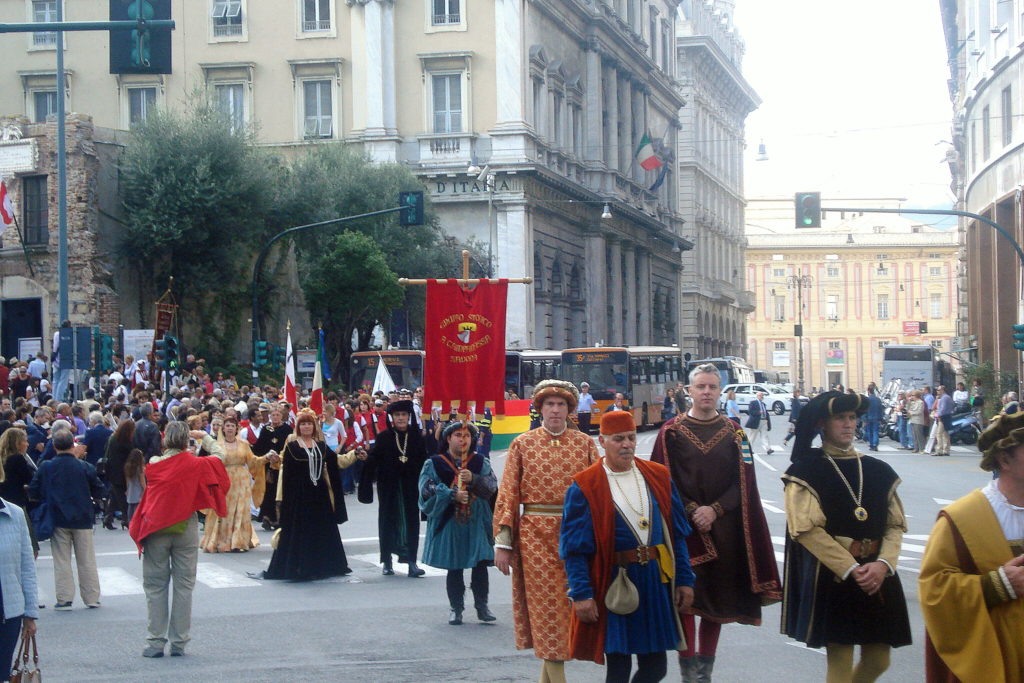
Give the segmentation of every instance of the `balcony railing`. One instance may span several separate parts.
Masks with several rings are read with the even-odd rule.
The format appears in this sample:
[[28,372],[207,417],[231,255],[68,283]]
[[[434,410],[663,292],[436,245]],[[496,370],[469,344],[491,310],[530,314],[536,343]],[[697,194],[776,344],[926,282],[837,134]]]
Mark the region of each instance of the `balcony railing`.
[[315,32],[330,31],[332,28],[332,23],[330,19],[320,19],[322,20],[303,21],[302,28],[302,32]]
[[56,32],[33,32],[33,46],[43,47],[56,45]]
[[420,163],[430,165],[450,165],[459,166],[470,162],[473,144],[473,133],[440,133],[419,136],[420,156]]
[[215,37],[221,37],[238,36],[242,35],[242,25],[239,23],[234,23],[230,24],[215,24],[213,28],[213,33]]
[[454,14],[436,14],[432,15],[432,25],[440,25],[459,24],[461,20],[459,12]]

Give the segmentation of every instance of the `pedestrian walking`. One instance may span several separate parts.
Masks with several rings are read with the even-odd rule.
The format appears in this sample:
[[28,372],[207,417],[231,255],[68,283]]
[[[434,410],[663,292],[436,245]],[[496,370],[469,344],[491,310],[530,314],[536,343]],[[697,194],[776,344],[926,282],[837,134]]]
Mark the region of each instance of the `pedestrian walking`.
[[424,463],[419,480],[419,507],[428,520],[423,560],[426,565],[447,570],[446,588],[450,607],[448,624],[461,625],[465,606],[465,569],[471,570],[471,590],[478,621],[491,623],[495,618],[488,605],[489,587],[488,568],[494,561],[493,516],[490,501],[497,489],[497,481],[488,459],[475,452],[479,432],[472,423],[456,421],[446,425],[441,433],[441,453],[433,455]]
[[[911,638],[906,602],[896,567],[907,522],[896,489],[900,481],[894,469],[876,457],[861,455],[853,446],[857,420],[868,408],[867,396],[830,392],[814,397],[802,411],[792,455],[792,463],[783,476],[787,522],[783,614],[783,632],[812,648],[827,648],[827,681],[854,681],[866,683],[877,680],[889,667],[891,648],[909,645]],[[854,645],[861,645],[861,659],[854,665]],[[811,447],[819,433],[823,441],[820,448]]]
[[759,446],[765,455],[771,455],[774,451],[771,446],[770,441],[771,420],[769,411],[764,401],[764,392],[757,392],[755,399],[748,404],[747,412],[748,416],[744,429],[749,438],[749,442],[752,452],[756,453]]
[[[0,498],[0,559],[0,601],[3,617],[0,621],[0,680],[10,680],[14,653],[19,636],[28,639],[36,634],[38,614],[38,591],[32,539],[27,524],[28,517],[23,508],[6,499]],[[0,483],[5,482],[4,473],[0,469]]]
[[913,453],[922,453],[928,439],[928,422],[929,418],[925,403],[922,397],[922,392],[918,390],[912,390],[909,394],[907,404],[908,421],[912,431]]
[[866,440],[870,451],[877,451],[879,442],[879,433],[884,411],[884,407],[880,399],[877,395],[877,388],[874,382],[870,382],[867,387],[867,408],[863,416],[864,434]]
[[790,425],[787,434],[783,440],[783,445],[788,445],[789,441],[795,436],[795,427],[799,417],[800,412],[803,406],[801,399],[801,391],[797,388],[793,389],[788,421]]
[[[662,681],[667,671],[666,651],[686,647],[678,612],[689,608],[693,600],[695,575],[690,566],[686,543],[690,530],[683,503],[666,467],[636,458],[636,426],[631,412],[616,411],[602,416],[599,439],[606,456],[575,476],[566,494],[561,530],[559,552],[565,563],[573,611],[570,631],[572,658],[605,663],[607,683],[629,683],[634,654],[637,659],[637,671],[633,681]],[[629,583],[637,593],[634,601],[616,601],[617,586]]]
[[938,386],[936,399],[933,405],[932,414],[935,425],[935,456],[949,456],[951,447],[949,432],[952,426],[952,415],[954,407],[954,402],[947,392],[946,386]]
[[62,611],[71,610],[75,591],[71,559],[73,550],[77,568],[80,597],[88,608],[99,608],[101,594],[93,541],[93,499],[103,498],[104,488],[93,466],[78,457],[74,437],[70,430],[62,429],[54,433],[52,440],[57,455],[40,465],[34,475],[28,491],[29,498],[46,506],[47,516],[52,520],[53,534],[50,540],[54,566],[56,609]]
[[[163,454],[151,458],[146,467],[147,485],[129,528],[129,532],[143,558],[143,586],[147,600],[148,636],[143,656],[149,658],[163,657],[166,644],[170,640],[170,656],[182,656],[190,639],[192,595],[197,573],[199,543],[197,510],[211,508],[220,516],[226,516],[226,495],[231,484],[224,466],[218,457],[196,457],[189,449],[189,438],[199,441],[208,452],[214,452],[218,445],[209,434],[196,430],[190,432],[184,422],[176,421],[168,424],[163,439]],[[168,609],[168,593],[173,581],[173,591]]]

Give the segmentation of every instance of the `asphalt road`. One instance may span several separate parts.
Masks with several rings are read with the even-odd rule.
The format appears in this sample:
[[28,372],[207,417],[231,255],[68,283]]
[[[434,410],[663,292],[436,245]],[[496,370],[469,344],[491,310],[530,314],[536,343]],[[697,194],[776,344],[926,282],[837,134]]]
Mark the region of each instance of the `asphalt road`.
[[[531,652],[517,652],[513,646],[510,580],[491,569],[491,605],[499,621],[489,625],[477,623],[469,610],[463,627],[448,626],[443,571],[431,570],[423,579],[381,576],[377,562],[376,506],[361,505],[347,496],[350,522],[341,527],[353,574],[346,578],[303,584],[256,581],[245,573],[264,569],[270,560],[269,532],[258,532],[264,545],[245,554],[201,555],[193,612],[192,640],[184,658],[143,659],[146,614],[141,582],[141,564],[125,531],[96,530],[96,549],[103,595],[101,609],[87,610],[77,597],[72,612],[54,612],[52,563],[46,543],[37,562],[43,603],[38,639],[43,670],[50,681],[320,681],[529,681],[537,679],[538,665]],[[989,475],[977,469],[978,453],[972,448],[957,445],[951,458],[936,458],[896,451],[894,442],[884,441],[879,456],[890,462],[902,477],[901,494],[910,523],[898,570],[908,597],[915,644],[893,652],[892,667],[883,680],[922,680],[924,632],[915,588],[922,553],[935,516],[943,504],[987,483]],[[794,682],[824,680],[824,652],[802,648],[779,633],[779,606],[766,608],[762,627],[725,626],[713,679],[720,681]],[[779,476],[788,462],[788,450],[778,449],[786,422],[776,419],[773,437],[776,453],[759,459],[756,466],[761,496],[781,567],[784,524]],[[569,681],[603,681],[603,669],[591,663],[573,662],[567,665]],[[648,456],[656,433],[641,434],[639,453]],[[491,456],[500,475],[505,453],[497,451]],[[667,680],[677,680],[677,666],[671,662]]]

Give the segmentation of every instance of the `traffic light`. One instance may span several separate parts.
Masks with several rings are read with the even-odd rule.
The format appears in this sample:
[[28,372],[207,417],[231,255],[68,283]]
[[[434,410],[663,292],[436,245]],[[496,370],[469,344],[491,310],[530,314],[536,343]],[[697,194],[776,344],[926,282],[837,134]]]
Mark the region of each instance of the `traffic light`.
[[795,196],[795,222],[797,228],[821,228],[821,200],[819,192],[798,192]]
[[[140,29],[110,31],[110,74],[171,74],[171,30],[166,28],[144,28]],[[171,0],[109,0],[110,21],[141,21],[171,19]]]
[[1024,324],[1015,324],[1013,327],[1013,340],[1014,338],[1013,348],[1019,350],[1024,350]]
[[286,348],[281,346],[274,346],[272,364],[276,367],[284,367],[287,359],[286,356]]
[[165,370],[169,369],[166,344],[166,337],[155,341],[155,356],[158,367]]
[[102,334],[96,334],[96,363],[97,369],[101,372],[106,372],[114,369],[113,356],[113,352],[114,348],[113,339],[110,335]]
[[269,360],[269,356],[270,346],[269,342],[262,340],[257,340],[255,343],[254,366],[256,368],[262,367],[268,364]]
[[400,225],[404,226],[421,225],[424,223],[424,193],[421,191],[410,191],[399,193],[399,203],[403,208],[399,213]]
[[166,369],[175,370],[178,368],[180,362],[179,351],[179,342],[177,338],[169,334],[165,334],[163,341],[164,345],[166,365]]

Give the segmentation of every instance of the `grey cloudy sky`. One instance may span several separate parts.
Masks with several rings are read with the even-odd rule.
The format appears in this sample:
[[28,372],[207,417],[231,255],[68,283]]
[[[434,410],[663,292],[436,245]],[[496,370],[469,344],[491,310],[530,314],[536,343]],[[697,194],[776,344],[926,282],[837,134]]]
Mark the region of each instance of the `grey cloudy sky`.
[[[791,196],[794,191],[821,190],[824,197],[906,197],[908,206],[929,207],[951,204],[948,167],[942,162],[947,146],[935,144],[950,137],[951,106],[946,83],[949,76],[937,0],[738,0],[734,20],[747,46],[742,71],[764,102],[747,120],[746,193],[748,197]],[[760,139],[767,145],[769,161],[754,161]]]

